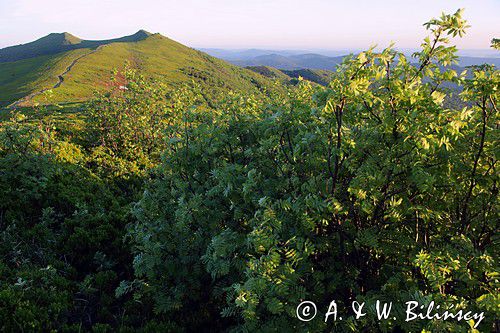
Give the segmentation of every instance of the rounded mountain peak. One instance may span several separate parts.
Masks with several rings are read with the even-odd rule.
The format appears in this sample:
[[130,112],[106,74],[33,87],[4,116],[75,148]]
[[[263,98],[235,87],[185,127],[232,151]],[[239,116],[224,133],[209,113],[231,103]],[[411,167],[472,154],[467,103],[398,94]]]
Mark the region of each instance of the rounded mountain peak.
[[64,33],[52,33],[40,39],[41,40],[45,40],[46,42],[50,42],[54,44],[65,45],[72,45],[81,43],[81,39],[67,32],[62,32]]
[[143,29],[141,29],[135,33],[134,36],[142,37],[145,38],[149,36],[153,35],[153,34]]

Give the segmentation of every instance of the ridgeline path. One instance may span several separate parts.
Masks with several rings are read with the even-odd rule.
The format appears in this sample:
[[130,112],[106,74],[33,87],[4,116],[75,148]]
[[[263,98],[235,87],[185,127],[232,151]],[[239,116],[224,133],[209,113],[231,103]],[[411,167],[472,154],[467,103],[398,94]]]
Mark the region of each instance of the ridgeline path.
[[73,60],[70,65],[66,68],[64,72],[57,76],[58,82],[51,87],[40,90],[32,93],[14,102],[8,106],[8,109],[15,109],[18,105],[31,99],[49,90],[57,88],[61,86],[64,81],[64,76],[71,71],[71,70],[78,62],[80,60],[96,52],[106,45],[101,45],[87,53],[80,56]]

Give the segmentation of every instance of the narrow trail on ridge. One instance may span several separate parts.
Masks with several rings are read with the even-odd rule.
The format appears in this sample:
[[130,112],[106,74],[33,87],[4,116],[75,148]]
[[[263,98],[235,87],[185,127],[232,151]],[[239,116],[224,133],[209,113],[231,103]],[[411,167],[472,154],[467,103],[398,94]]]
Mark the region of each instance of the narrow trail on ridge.
[[42,89],[38,91],[32,93],[14,102],[7,107],[10,109],[15,109],[18,105],[31,99],[49,90],[58,88],[63,84],[64,80],[64,76],[69,73],[74,66],[82,59],[96,52],[106,45],[101,45],[87,53],[80,56],[73,60],[70,65],[66,68],[64,72],[57,76],[58,82],[51,87]]

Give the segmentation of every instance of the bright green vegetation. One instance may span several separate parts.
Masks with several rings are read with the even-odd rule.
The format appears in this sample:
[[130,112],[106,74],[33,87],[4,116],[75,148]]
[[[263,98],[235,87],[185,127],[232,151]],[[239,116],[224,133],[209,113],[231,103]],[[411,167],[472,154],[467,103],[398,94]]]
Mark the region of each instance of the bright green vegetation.
[[[471,67],[468,74],[456,72],[451,65],[456,57],[449,38],[463,35],[467,25],[460,12],[431,20],[427,25],[430,35],[416,55],[417,67],[402,54],[390,48],[376,54],[372,49],[346,59],[332,75],[328,87],[303,81],[276,89],[260,90],[246,80],[260,74],[243,71],[186,48],[152,51],[147,45],[162,36],[151,36],[134,46],[120,43],[108,45],[91,55],[98,72],[104,73],[114,51],[121,58],[136,54],[143,62],[120,71],[108,84],[111,92],[97,92],[93,100],[80,105],[40,106],[1,122],[0,148],[0,332],[40,331],[149,332],[489,332],[499,330],[499,217],[498,184],[500,71],[492,66]],[[405,320],[404,303],[410,300],[484,313],[483,321]],[[355,320],[351,311],[342,313],[343,320],[324,322],[324,314],[333,298],[341,309],[349,309],[352,301],[367,302],[367,316]],[[297,319],[296,306],[304,300],[315,301],[320,312],[314,320],[305,323]],[[187,63],[228,78],[209,76],[183,84]],[[375,300],[395,302],[389,320],[376,320]],[[156,61],[181,52],[189,59],[172,59],[172,71],[159,72]],[[83,74],[92,69],[90,60],[84,58],[78,80],[91,79]],[[460,108],[443,103],[451,94],[462,102]],[[450,84],[458,85],[460,93],[445,88]],[[179,75],[177,86],[172,84],[172,74]],[[138,49],[148,49],[154,54],[139,54]],[[100,56],[106,64],[102,69],[97,61]],[[229,82],[240,89],[228,89]]]
[[[83,48],[48,56],[43,56],[12,62],[0,63],[0,106],[8,104],[19,98],[44,89],[50,89],[59,81],[58,77],[76,60],[72,67],[64,76],[62,84],[46,93],[29,98],[23,105],[31,105],[35,103],[49,104],[84,101],[92,97],[95,90],[108,91],[113,89],[108,85],[115,69],[122,71],[127,63],[129,67],[139,69],[144,76],[160,78],[165,82],[175,85],[193,80],[212,87],[244,91],[255,91],[272,88],[272,82],[254,72],[239,68],[178,43],[158,34],[154,34],[137,41],[102,43],[93,48]],[[125,83],[117,80],[117,86]]]
[[117,43],[104,46],[98,51],[81,59],[68,75],[61,87],[53,90],[54,95],[50,100],[57,102],[81,100],[89,97],[96,88],[104,89],[114,68],[123,68],[124,62],[128,61],[131,67],[139,69],[144,75],[160,78],[165,82],[172,84],[195,80],[210,86],[251,91],[260,86],[270,85],[265,79],[249,71],[231,65],[185,46],[160,35],[152,35],[146,39],[135,43]]

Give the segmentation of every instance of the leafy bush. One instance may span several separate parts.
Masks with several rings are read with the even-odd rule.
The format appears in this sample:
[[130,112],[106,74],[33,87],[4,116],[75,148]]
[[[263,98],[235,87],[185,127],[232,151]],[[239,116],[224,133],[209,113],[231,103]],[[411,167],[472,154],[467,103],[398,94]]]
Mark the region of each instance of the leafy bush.
[[123,240],[126,225],[129,221],[128,203],[122,199],[116,199],[111,186],[80,165],[85,163],[79,147],[71,143],[58,140],[56,135],[45,126],[28,123],[26,117],[18,116],[0,132],[2,145],[0,152],[0,274],[0,331],[29,331],[73,330],[88,328],[101,321],[116,325],[119,321],[116,308],[120,309],[122,305],[113,295],[120,280],[130,278],[131,256]]
[[[449,36],[463,35],[467,26],[460,12],[427,22],[430,33],[415,56],[420,61],[416,67],[402,54],[388,47],[380,53],[369,50],[344,60],[328,88],[313,87],[305,82],[285,96],[264,100],[250,96],[231,96],[211,114],[197,108],[182,109],[182,118],[166,127],[169,144],[161,164],[134,211],[138,223],[131,228],[137,254],[134,261],[139,293],[155,299],[156,310],[194,330],[207,324],[228,326],[239,331],[322,331],[333,326],[343,331],[378,330],[430,330],[467,331],[469,324],[438,321],[404,322],[403,318],[378,322],[374,319],[346,320],[325,324],[321,316],[307,324],[296,319],[295,308],[303,299],[314,300],[320,309],[326,309],[333,298],[346,308],[352,300],[374,302],[377,298],[404,302],[415,298],[487,312],[482,328],[492,328],[498,315],[498,267],[495,242],[498,232],[498,175],[494,169],[498,153],[498,102],[500,77],[498,70],[488,67],[470,68],[470,75],[456,72],[449,67],[456,59],[456,48],[449,45]],[[444,106],[445,97],[453,93],[442,86],[447,82],[462,86],[461,98],[467,107],[452,110]]]

